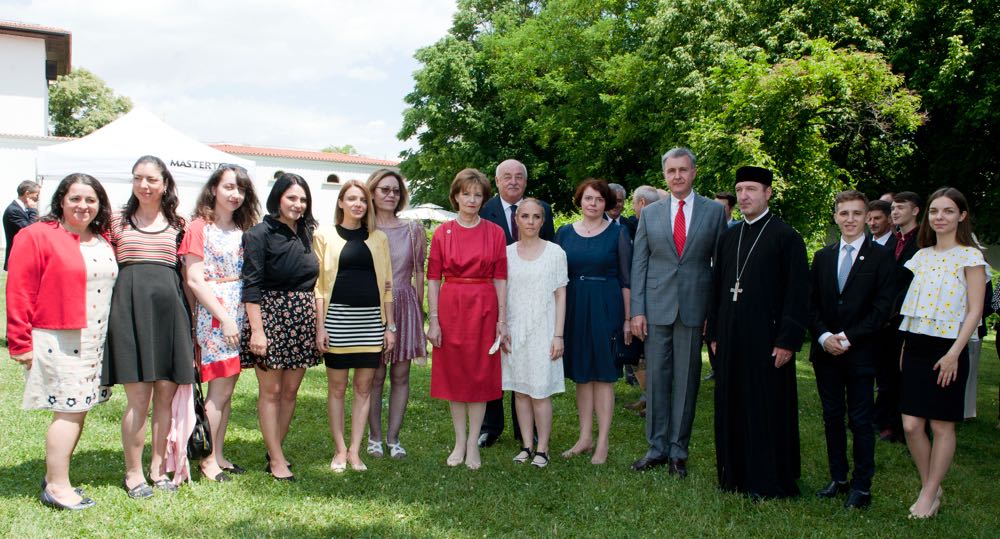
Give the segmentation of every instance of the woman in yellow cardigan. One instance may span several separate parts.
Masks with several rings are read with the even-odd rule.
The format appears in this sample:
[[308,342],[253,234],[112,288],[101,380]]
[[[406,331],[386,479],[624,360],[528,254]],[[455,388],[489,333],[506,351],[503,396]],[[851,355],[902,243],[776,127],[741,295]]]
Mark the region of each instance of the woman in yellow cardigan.
[[[353,180],[347,182],[340,191],[335,212],[335,226],[322,226],[315,232],[313,242],[319,261],[320,270],[315,289],[317,325],[317,347],[324,355],[328,380],[328,415],[336,451],[330,466],[337,473],[345,471],[349,462],[352,470],[363,471],[367,469],[360,457],[360,447],[369,411],[373,377],[383,351],[394,348],[396,327],[393,320],[392,297],[392,271],[388,240],[384,233],[374,228],[374,213],[370,193],[362,182]],[[344,438],[345,396],[349,371],[355,368],[350,447],[346,446]]]

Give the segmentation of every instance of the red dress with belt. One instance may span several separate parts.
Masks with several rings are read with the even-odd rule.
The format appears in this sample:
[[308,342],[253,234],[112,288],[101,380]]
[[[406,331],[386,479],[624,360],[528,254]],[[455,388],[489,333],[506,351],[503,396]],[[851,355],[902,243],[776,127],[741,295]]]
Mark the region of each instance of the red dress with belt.
[[438,316],[442,337],[442,345],[432,350],[431,394],[433,398],[462,402],[486,402],[502,397],[500,351],[489,355],[489,350],[495,340],[498,315],[497,293],[493,281],[507,279],[506,240],[503,230],[494,223],[482,219],[475,227],[465,228],[456,221],[450,221],[439,226],[433,234],[427,272],[427,280],[443,280],[438,305]]

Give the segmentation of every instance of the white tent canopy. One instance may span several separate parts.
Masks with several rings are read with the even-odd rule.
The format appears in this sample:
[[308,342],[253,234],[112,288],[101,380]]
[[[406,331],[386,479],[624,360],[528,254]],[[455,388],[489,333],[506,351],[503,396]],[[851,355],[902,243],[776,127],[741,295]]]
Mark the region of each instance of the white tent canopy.
[[400,212],[399,217],[410,219],[427,220],[439,222],[451,221],[457,217],[456,213],[444,210],[442,207],[432,203],[424,203],[412,208]]
[[36,157],[37,174],[42,185],[40,214],[48,213],[48,202],[59,181],[70,173],[80,172],[95,176],[107,190],[113,209],[124,205],[131,193],[132,183],[131,167],[141,155],[155,155],[166,163],[177,184],[180,216],[188,217],[193,209],[198,193],[212,172],[222,164],[233,164],[245,167],[253,180],[260,199],[266,198],[267,178],[259,182],[255,175],[256,163],[215,149],[189,137],[165,123],[145,109],[136,108],[127,114],[85,137],[61,144],[39,148]]

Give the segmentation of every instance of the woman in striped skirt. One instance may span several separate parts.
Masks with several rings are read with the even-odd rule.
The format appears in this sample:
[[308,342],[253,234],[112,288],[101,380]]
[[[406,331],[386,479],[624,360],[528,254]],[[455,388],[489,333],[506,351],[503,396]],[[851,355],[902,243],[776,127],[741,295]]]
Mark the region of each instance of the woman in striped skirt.
[[[356,472],[367,469],[360,457],[360,447],[369,411],[373,378],[383,350],[392,350],[395,340],[392,301],[392,273],[388,239],[384,233],[375,229],[371,195],[363,183],[353,180],[346,183],[340,191],[335,212],[335,227],[321,227],[314,236],[314,247],[319,258],[320,272],[315,288],[317,312],[317,348],[324,353],[328,382],[328,415],[335,446],[335,454],[331,462],[331,469],[338,473],[346,470],[348,462]],[[345,444],[344,435],[345,396],[349,371],[355,368],[350,447]]]

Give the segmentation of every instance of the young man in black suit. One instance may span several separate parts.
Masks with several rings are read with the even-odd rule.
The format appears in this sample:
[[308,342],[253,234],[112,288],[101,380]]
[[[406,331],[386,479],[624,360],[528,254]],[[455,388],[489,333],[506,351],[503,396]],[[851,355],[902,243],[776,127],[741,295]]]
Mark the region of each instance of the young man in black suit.
[[[810,329],[813,339],[810,352],[822,406],[831,482],[816,494],[823,499],[847,493],[846,508],[864,508],[871,504],[871,483],[875,468],[874,464],[875,442],[872,426],[874,378],[879,351],[878,333],[892,313],[894,288],[892,284],[896,271],[892,254],[866,236],[865,227],[868,201],[861,192],[850,190],[839,193],[836,198],[834,217],[842,236],[839,241],[815,253],[810,278]],[[844,422],[846,414],[853,438],[854,471],[852,481],[848,482],[847,438]]]
[[[513,219],[517,206],[524,198],[527,181],[527,170],[525,165],[514,159],[507,159],[497,166],[495,180],[498,194],[486,202],[480,211],[480,217],[498,225],[505,231],[507,246],[518,240],[517,228]],[[478,443],[480,447],[488,447],[494,444],[504,430],[503,397],[488,403]],[[545,215],[545,220],[539,234],[541,239],[551,241],[555,235],[552,210],[547,203],[541,202]],[[512,397],[511,402],[512,425],[516,438],[521,438]]]
[[9,256],[12,249],[14,236],[23,228],[37,220],[37,208],[40,190],[40,186],[35,182],[29,180],[19,183],[17,190],[17,197],[6,209],[3,215],[3,224],[6,242],[4,265],[4,270],[8,269]]

